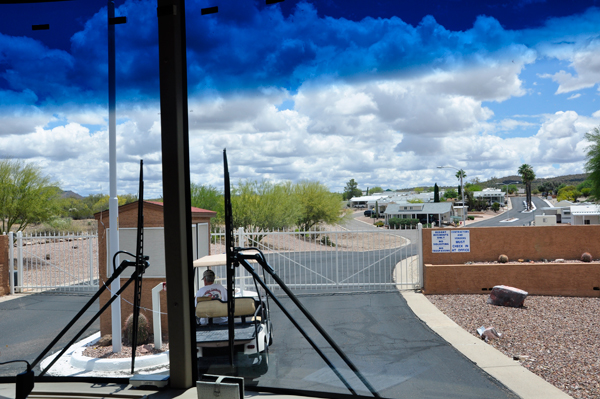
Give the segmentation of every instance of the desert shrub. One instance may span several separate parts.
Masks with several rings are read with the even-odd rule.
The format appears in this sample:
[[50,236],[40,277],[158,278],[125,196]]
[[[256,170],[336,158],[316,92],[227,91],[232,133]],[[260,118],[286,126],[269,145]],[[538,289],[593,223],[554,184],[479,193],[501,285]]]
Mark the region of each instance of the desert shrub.
[[332,247],[335,247],[336,245],[335,243],[330,240],[329,236],[326,235],[321,237],[320,242],[324,245]]
[[374,225],[377,227],[383,227],[384,223],[383,221],[377,221]]

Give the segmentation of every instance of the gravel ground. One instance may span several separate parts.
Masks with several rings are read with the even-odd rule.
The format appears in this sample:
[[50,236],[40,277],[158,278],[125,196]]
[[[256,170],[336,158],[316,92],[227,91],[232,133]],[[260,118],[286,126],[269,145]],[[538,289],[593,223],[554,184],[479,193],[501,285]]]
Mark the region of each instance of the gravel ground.
[[575,398],[600,398],[600,322],[597,317],[600,313],[600,298],[584,298],[531,296],[526,299],[524,308],[511,308],[485,304],[489,295],[428,295],[427,298],[446,315],[467,331],[478,337],[476,329],[482,326],[493,327],[502,334],[502,339],[492,340],[488,343],[508,356],[516,359],[526,368]]
[[[117,358],[128,358],[132,357],[132,349],[130,345],[124,345],[123,343],[121,352],[114,353],[112,345],[104,346],[91,345],[85,348],[82,354],[92,358],[108,359]],[[136,353],[136,357],[137,357],[161,353],[169,349],[168,343],[163,343],[161,350],[155,348],[153,343],[149,344],[137,346]]]

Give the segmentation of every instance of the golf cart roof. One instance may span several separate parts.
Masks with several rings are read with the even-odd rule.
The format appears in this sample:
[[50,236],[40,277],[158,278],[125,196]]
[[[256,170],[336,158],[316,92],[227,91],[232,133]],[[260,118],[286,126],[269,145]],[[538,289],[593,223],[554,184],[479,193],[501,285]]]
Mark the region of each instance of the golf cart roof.
[[[208,255],[200,258],[194,261],[193,264],[194,267],[205,267],[222,266],[226,265],[226,254],[219,254],[215,255]],[[255,262],[254,260],[250,260],[250,262]]]

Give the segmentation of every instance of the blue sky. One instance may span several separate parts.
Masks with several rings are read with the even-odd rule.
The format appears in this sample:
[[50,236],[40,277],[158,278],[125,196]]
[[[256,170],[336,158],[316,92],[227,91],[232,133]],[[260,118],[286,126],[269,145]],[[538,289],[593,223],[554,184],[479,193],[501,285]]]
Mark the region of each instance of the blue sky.
[[[233,179],[318,180],[337,192],[353,177],[362,188],[377,186],[393,189],[420,185],[455,184],[454,171],[436,169],[440,164],[463,168],[470,179],[514,174],[522,163],[530,163],[540,178],[583,172],[586,145],[584,134],[600,124],[599,92],[600,70],[600,10],[594,1],[524,1],[520,2],[424,1],[416,5],[395,1],[344,1],[291,1],[267,7],[263,1],[187,1],[188,64],[191,178],[194,183],[222,186],[221,150],[227,147]],[[63,188],[84,195],[108,191],[107,76],[106,0],[76,0],[69,2],[0,6],[0,157],[20,159],[38,164]],[[118,192],[135,193],[139,158],[144,158],[146,186],[150,196],[162,195],[161,172],[156,0],[116,0],[117,14],[127,16],[127,24],[117,26]],[[218,4],[220,13],[201,17],[200,9]],[[31,24],[50,23],[49,31],[31,31]]]

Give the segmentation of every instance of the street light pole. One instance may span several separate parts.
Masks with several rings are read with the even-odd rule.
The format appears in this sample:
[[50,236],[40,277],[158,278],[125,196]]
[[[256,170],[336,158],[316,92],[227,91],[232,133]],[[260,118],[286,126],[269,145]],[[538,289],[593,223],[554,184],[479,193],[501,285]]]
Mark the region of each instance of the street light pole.
[[465,216],[466,218],[464,206],[465,206],[464,194],[463,177],[462,169],[459,169],[455,167],[449,166],[439,166],[436,168],[449,168],[454,169],[462,173],[459,173],[460,177],[461,190],[462,198],[462,214],[463,228],[466,224],[466,221]]
[[[116,118],[115,61],[115,26],[110,22],[115,16],[115,6],[113,0],[108,0],[107,10],[108,16],[108,65],[109,69],[108,74],[109,86],[108,90],[109,96],[108,102],[109,114],[109,180],[110,184],[109,201],[109,225],[110,231],[109,235],[110,249],[109,260],[112,260],[115,255],[119,250],[118,209],[117,184],[116,145]],[[113,352],[121,352],[121,301],[119,297],[111,306],[111,319]],[[111,285],[111,292],[117,292],[120,288],[120,279],[115,279]],[[120,263],[117,255],[116,264]]]

